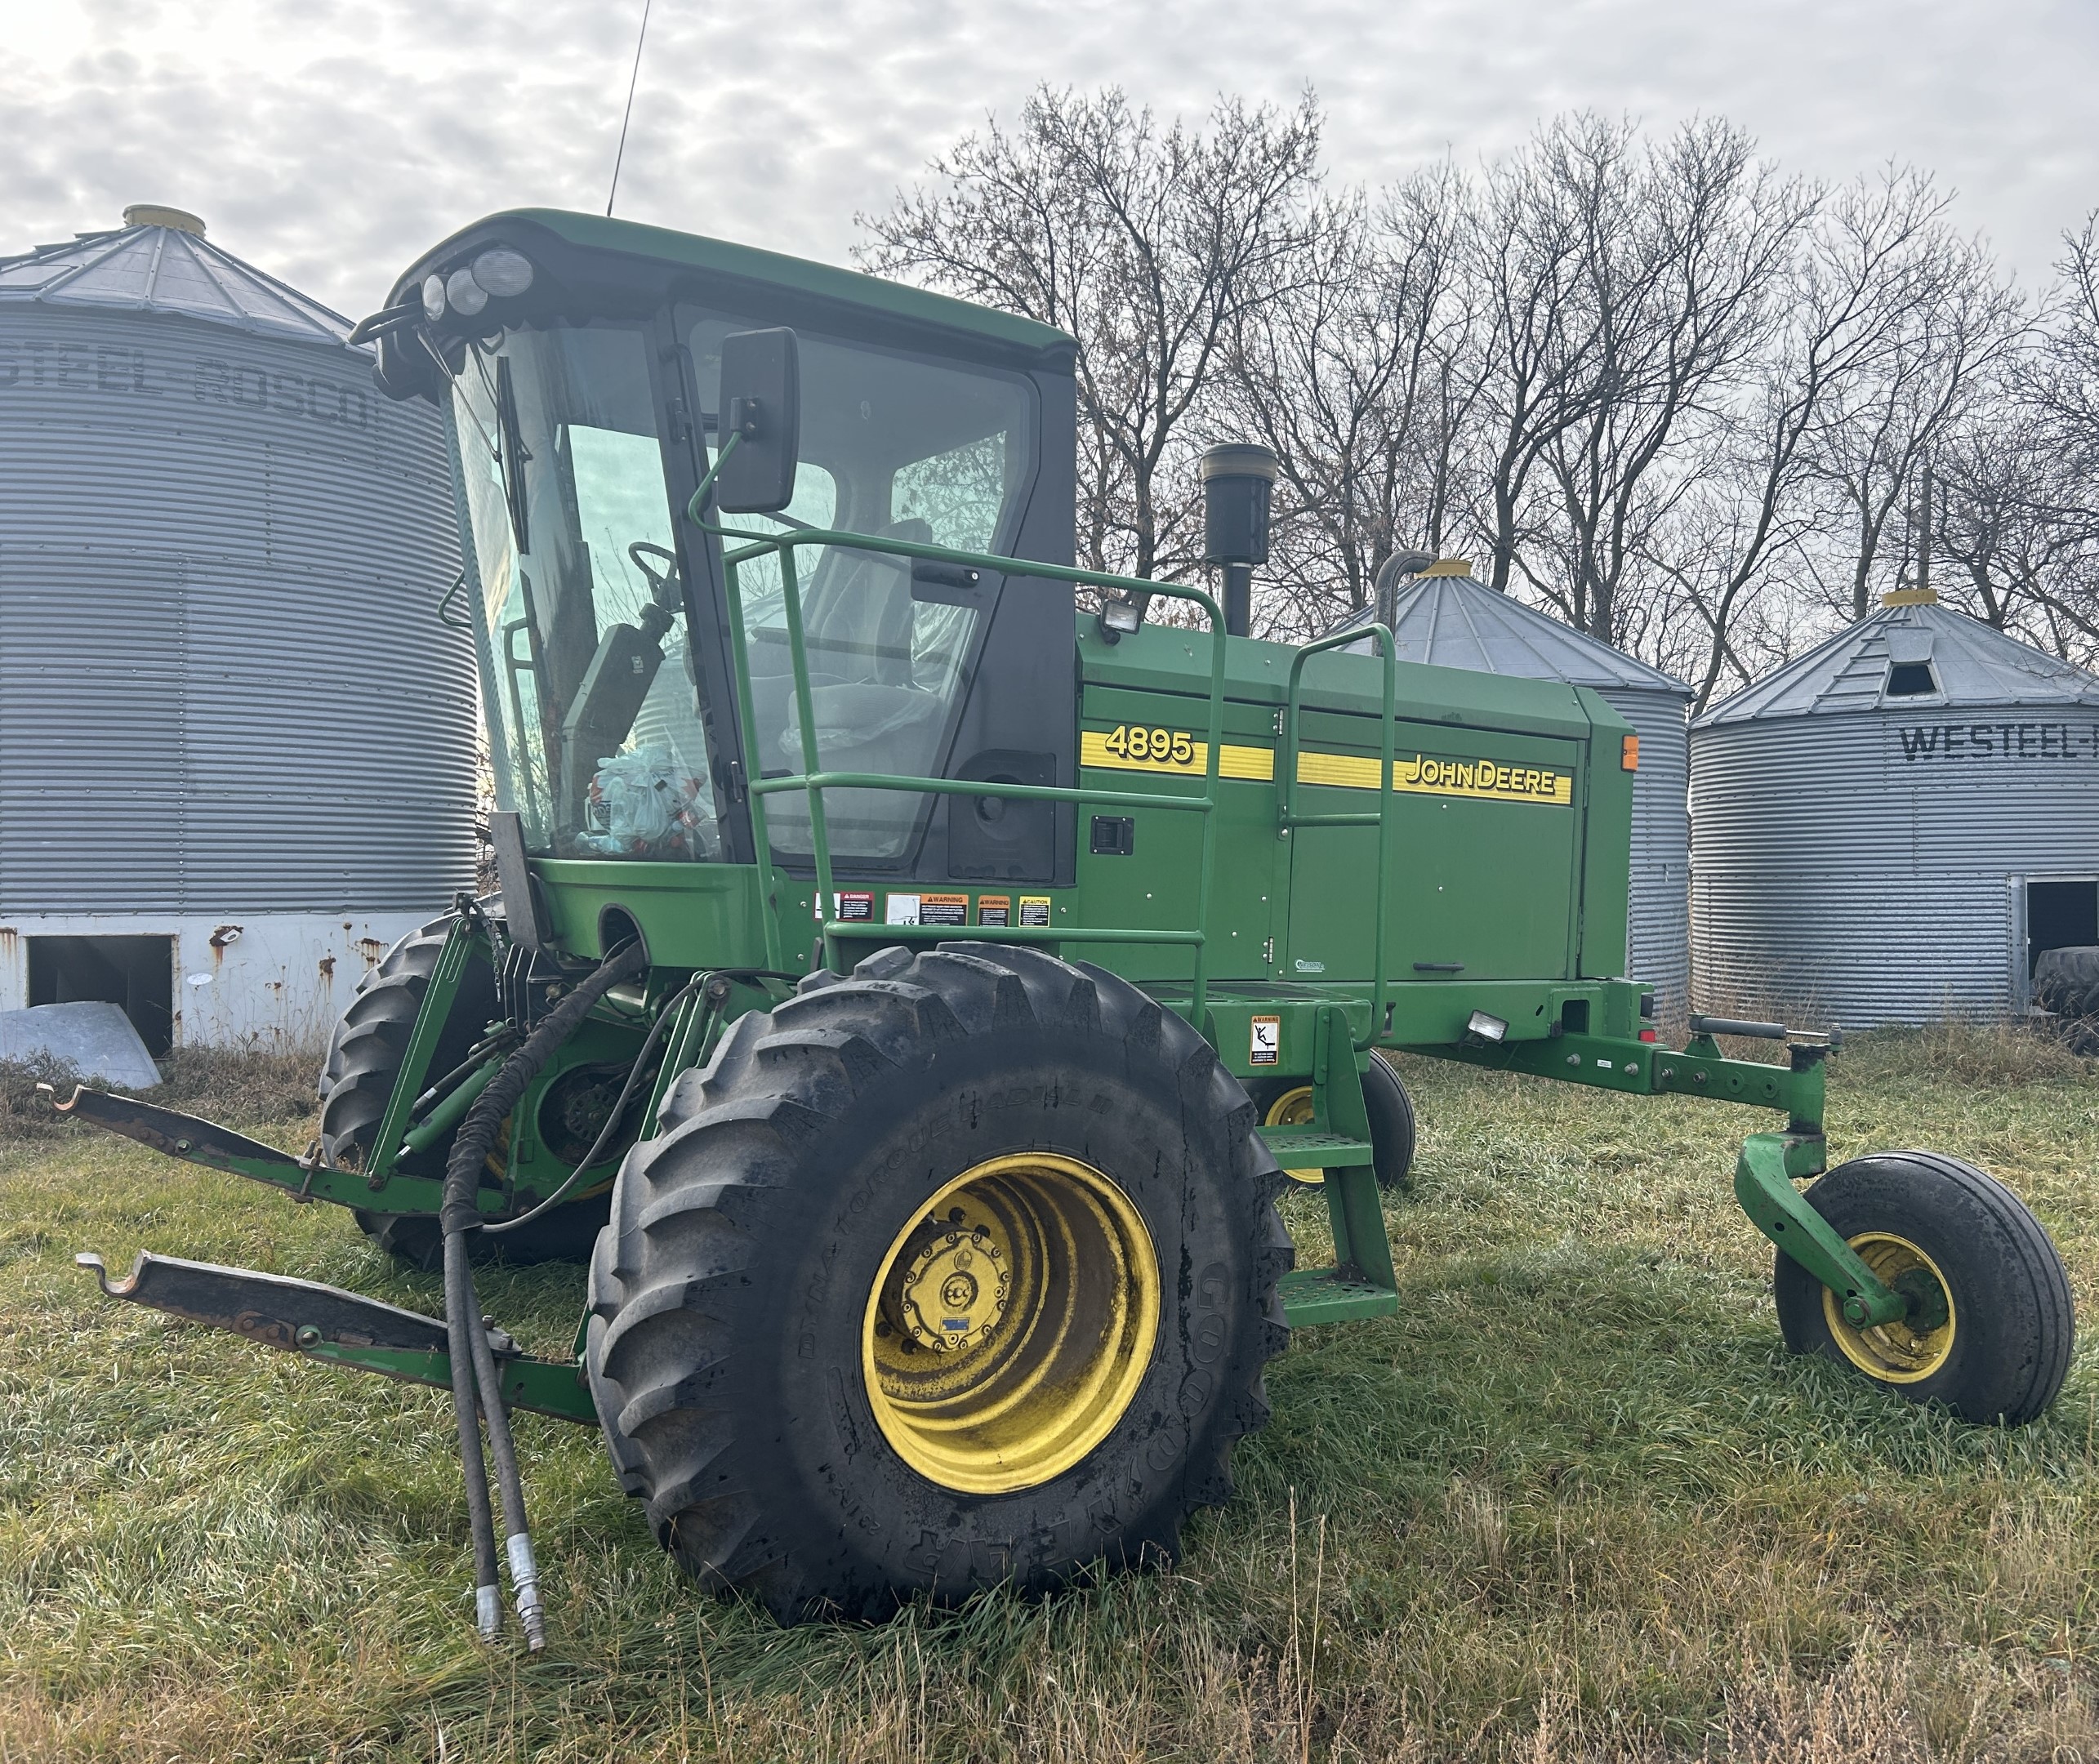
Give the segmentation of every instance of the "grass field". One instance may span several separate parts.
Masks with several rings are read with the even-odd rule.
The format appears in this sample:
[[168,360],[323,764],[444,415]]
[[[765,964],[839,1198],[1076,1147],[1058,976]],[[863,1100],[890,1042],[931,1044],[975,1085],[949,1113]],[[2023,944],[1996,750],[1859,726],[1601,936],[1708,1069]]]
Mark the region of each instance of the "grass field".
[[[1734,1143],[1768,1118],[1687,1101],[1646,1102],[1410,1063],[1423,1127],[1417,1193],[1390,1208],[1403,1300],[1397,1318],[1302,1333],[1268,1375],[1275,1419],[1238,1452],[1238,1497],[1192,1526],[1180,1566],[1030,1606],[1000,1596],[875,1627],[781,1629],[680,1581],[614,1484],[594,1434],[529,1415],[519,1426],[550,1604],[548,1654],[484,1653],[472,1636],[464,1514],[445,1396],[335,1372],[103,1300],[70,1258],[93,1248],[121,1269],[137,1248],[267,1267],[439,1309],[436,1281],[393,1271],[341,1215],[39,1120],[0,1086],[0,1759],[1080,1760],[2074,1758],[2099,1755],[2099,1363],[2081,1352],[2057,1410],[2017,1433],[1965,1428],[1783,1352],[1768,1295],[1769,1258],[1731,1199]],[[2087,1321],[2099,1296],[2099,1077],[2048,1049],[2000,1036],[1953,1033],[1861,1044],[1834,1069],[1834,1152],[1921,1145],[1967,1155],[2010,1181],[2057,1234]],[[177,1073],[177,1096],[289,1147],[305,1143],[304,1076],[261,1062]],[[565,1348],[581,1287],[573,1269],[488,1272],[484,1303],[533,1348]],[[1291,1202],[1306,1256],[1318,1250],[1318,1200]]]

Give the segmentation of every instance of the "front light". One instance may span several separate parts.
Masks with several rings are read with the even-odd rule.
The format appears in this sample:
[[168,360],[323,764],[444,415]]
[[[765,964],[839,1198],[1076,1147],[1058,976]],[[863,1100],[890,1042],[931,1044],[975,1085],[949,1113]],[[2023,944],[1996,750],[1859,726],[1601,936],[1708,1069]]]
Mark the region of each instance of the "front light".
[[1509,1028],[1508,1022],[1482,1010],[1474,1010],[1470,1015],[1466,1027],[1465,1037],[1468,1042],[1476,1045],[1482,1044],[1498,1045],[1504,1041]]
[[445,297],[452,310],[469,318],[477,315],[487,306],[489,293],[477,283],[470,269],[463,268],[452,273],[444,283]]
[[498,297],[511,297],[524,293],[531,286],[535,277],[533,264],[520,253],[510,248],[498,247],[483,251],[473,260],[470,268],[472,278],[487,294]]
[[421,287],[421,303],[427,320],[435,323],[442,318],[446,308],[446,285],[443,278],[434,274],[426,278]]

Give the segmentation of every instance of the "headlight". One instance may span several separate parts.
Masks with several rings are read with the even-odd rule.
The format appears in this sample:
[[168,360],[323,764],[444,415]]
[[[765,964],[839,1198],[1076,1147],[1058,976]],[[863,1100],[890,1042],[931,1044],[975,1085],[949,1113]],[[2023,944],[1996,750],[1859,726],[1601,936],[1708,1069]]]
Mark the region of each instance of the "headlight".
[[442,318],[446,308],[446,285],[443,278],[434,274],[426,278],[421,287],[421,302],[426,318],[434,323]]
[[497,247],[481,252],[470,265],[472,279],[486,294],[498,297],[511,297],[526,292],[534,280],[533,265],[520,253],[510,248]]
[[466,317],[474,317],[487,306],[489,293],[477,282],[470,269],[463,268],[452,273],[444,283],[444,295],[452,310]]

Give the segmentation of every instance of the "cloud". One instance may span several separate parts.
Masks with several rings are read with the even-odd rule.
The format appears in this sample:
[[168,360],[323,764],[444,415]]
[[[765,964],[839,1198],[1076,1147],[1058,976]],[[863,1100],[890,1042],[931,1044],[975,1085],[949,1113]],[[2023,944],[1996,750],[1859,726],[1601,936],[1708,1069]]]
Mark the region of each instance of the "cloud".
[[[1725,113],[1793,169],[1843,179],[1892,158],[1927,166],[1962,193],[1959,218],[1989,234],[2029,281],[2044,278],[2059,231],[2079,220],[2099,186],[2086,97],[2099,73],[2099,12],[2069,1],[1765,0],[1753,7],[1686,7],[1678,0],[1410,0],[1266,1],[1004,0],[992,7],[947,0],[786,0],[738,10],[656,0],[619,198],[622,215],[839,261],[855,240],[854,212],[881,209],[934,154],[992,110],[1010,115],[1035,83],[1121,87],[1160,112],[1201,113],[1223,91],[1286,105],[1310,85],[1327,109],[1329,168],[1343,181],[1385,181],[1446,150],[1468,160],[1505,150],[1553,111],[1583,105],[1665,125],[1691,113]],[[517,0],[82,0],[19,17],[0,74],[0,250],[114,224],[127,202],[162,200],[200,212],[225,245],[346,312],[368,310],[410,258],[480,212],[523,203],[604,207],[640,4]]]

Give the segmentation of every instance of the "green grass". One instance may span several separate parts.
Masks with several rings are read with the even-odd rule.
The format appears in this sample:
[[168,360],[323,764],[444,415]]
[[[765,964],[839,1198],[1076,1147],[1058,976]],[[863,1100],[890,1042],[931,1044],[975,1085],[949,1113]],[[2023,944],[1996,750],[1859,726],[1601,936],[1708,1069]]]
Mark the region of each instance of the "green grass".
[[[344,1218],[74,1130],[41,1137],[0,1125],[0,1764],[45,1758],[784,1759],[2053,1759],[2099,1755],[2099,1365],[2082,1352],[2056,1411],[2018,1432],[1969,1428],[1782,1351],[1768,1294],[1768,1257],[1731,1200],[1734,1143],[1766,1117],[1687,1101],[1644,1102],[1410,1064],[1424,1130],[1416,1195],[1390,1209],[1403,1298],[1397,1318],[1303,1333],[1268,1376],[1275,1419],[1237,1454],[1238,1497],[1192,1526],[1181,1566],[1032,1606],[994,1594],[956,1614],[915,1610],[886,1626],[787,1630],[682,1583],[617,1490],[595,1436],[532,1415],[518,1423],[550,1602],[549,1653],[484,1652],[471,1635],[466,1531],[445,1396],[329,1370],[102,1300],[70,1256],[95,1248],[120,1270],[137,1248],[272,1268],[438,1310],[436,1281],[390,1268]],[[1843,1056],[1832,1081],[1836,1154],[1918,1144],[1968,1155],[2011,1182],[2056,1232],[2086,1317],[2099,1294],[2099,1083],[2074,1062],[2010,1037],[1951,1031],[1866,1043]],[[559,1269],[487,1272],[484,1303],[534,1348],[564,1347],[581,1278]],[[248,1130],[294,1147],[311,1131],[296,1089],[260,1071],[185,1080]],[[1291,1199],[1308,1255],[1318,1245],[1320,1201]]]

